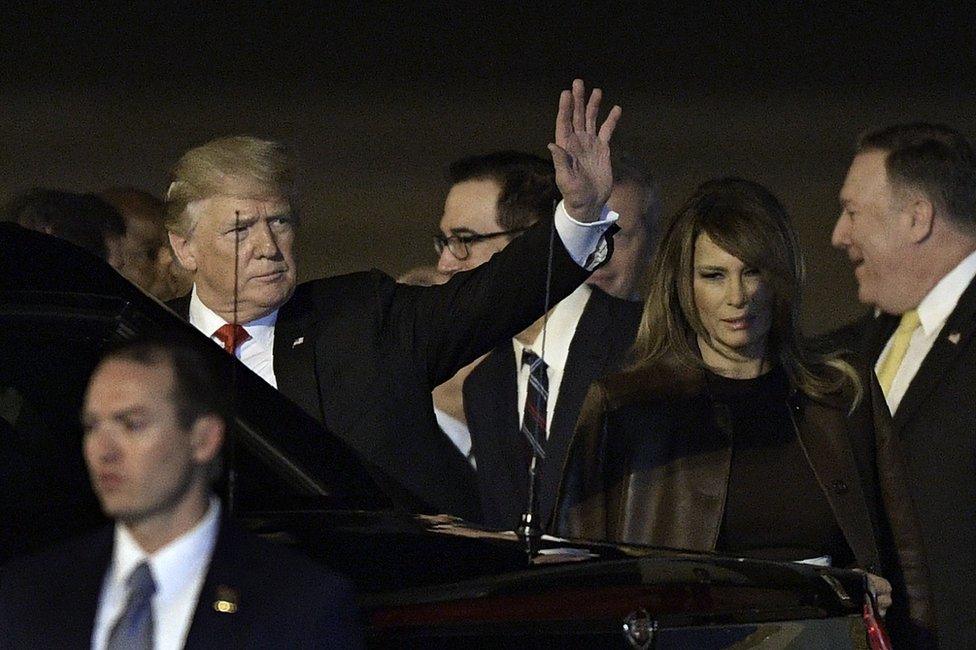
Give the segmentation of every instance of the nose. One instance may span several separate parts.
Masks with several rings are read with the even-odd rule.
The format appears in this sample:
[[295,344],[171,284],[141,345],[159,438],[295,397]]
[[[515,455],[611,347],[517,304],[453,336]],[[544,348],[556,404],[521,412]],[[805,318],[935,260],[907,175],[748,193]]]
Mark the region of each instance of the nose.
[[86,433],[84,441],[85,453],[89,466],[97,463],[101,465],[114,463],[120,459],[120,449],[113,435],[99,427],[94,427]]
[[276,236],[268,222],[264,220],[260,220],[255,225],[253,229],[253,246],[254,252],[257,257],[272,259],[276,258],[280,255],[280,251]]
[[836,222],[832,232],[831,240],[831,244],[836,248],[842,249],[847,247],[850,243],[850,219],[845,213],[841,213]]
[[437,266],[438,271],[449,276],[459,271],[463,270],[463,262],[459,260],[450,252],[449,248],[446,245],[442,250],[439,256]]
[[743,307],[748,301],[748,293],[744,282],[741,277],[735,276],[729,279],[726,291],[726,300],[729,305],[735,307]]

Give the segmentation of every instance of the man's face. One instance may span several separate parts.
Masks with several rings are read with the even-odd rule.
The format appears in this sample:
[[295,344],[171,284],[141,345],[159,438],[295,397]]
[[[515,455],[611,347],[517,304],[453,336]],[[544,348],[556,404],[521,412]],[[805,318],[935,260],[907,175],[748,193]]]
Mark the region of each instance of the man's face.
[[878,307],[888,313],[898,314],[916,306],[906,289],[914,284],[910,278],[912,271],[907,261],[911,242],[906,227],[905,214],[890,185],[885,167],[886,151],[871,150],[855,155],[840,193],[841,211],[832,234],[832,245],[846,251],[855,268],[854,272],[859,286],[858,297],[862,303]]
[[99,366],[90,381],[84,402],[82,417],[84,429],[84,454],[93,486],[107,516],[133,526],[151,520],[163,521],[191,499],[205,500],[207,486],[205,466],[215,455],[195,429],[186,430],[180,425],[172,398],[174,374],[168,363],[149,365],[121,359],[109,359]]
[[617,224],[621,230],[613,236],[613,253],[610,259],[593,273],[587,282],[616,297],[627,300],[638,300],[638,285],[642,276],[650,261],[651,251],[648,230],[643,222],[643,212],[645,205],[645,193],[636,183],[626,182],[614,185],[608,201],[608,207],[620,215]]
[[[444,237],[486,234],[503,230],[497,220],[497,204],[501,189],[498,183],[489,179],[480,179],[460,182],[452,186],[445,201],[444,213],[440,221],[439,228]],[[486,262],[497,252],[503,249],[511,240],[509,235],[468,243],[469,256],[461,261],[445,246],[438,259],[437,270],[443,274],[452,275],[457,272],[470,270]]]
[[[192,273],[199,297],[205,305],[229,321],[235,313],[239,322],[245,323],[268,314],[288,300],[295,288],[297,272],[293,249],[296,232],[296,220],[291,213],[288,201],[279,196],[257,199],[218,195],[192,202],[186,209],[197,222],[187,237],[169,234],[174,251],[183,267]],[[235,258],[238,281],[236,310],[234,293]]]
[[152,293],[157,281],[157,254],[164,241],[164,229],[157,223],[136,214],[123,212],[125,223],[125,232],[118,242],[119,252],[123,261],[120,271],[122,275],[141,288]]

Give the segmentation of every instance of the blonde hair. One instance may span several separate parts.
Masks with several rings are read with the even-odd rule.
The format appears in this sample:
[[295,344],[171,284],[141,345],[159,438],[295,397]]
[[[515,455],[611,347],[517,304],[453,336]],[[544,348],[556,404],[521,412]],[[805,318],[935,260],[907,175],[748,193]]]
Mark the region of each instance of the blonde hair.
[[804,268],[801,252],[787,213],[775,196],[759,184],[738,178],[724,178],[703,183],[678,212],[667,227],[649,272],[649,293],[632,350],[634,368],[665,362],[693,368],[705,367],[697,347],[698,336],[708,341],[709,336],[699,317],[695,303],[693,282],[695,244],[700,234],[707,234],[714,243],[748,265],[759,269],[772,295],[772,319],[767,348],[778,361],[794,387],[810,397],[817,398],[848,389],[854,409],[864,393],[856,370],[837,354],[817,354],[802,348],[798,324]]
[[295,166],[286,148],[280,143],[249,136],[232,136],[213,140],[186,152],[171,169],[171,182],[166,194],[166,214],[165,225],[167,230],[183,235],[189,234],[195,226],[194,219],[186,207],[194,201],[221,194],[244,198],[266,198],[277,195],[288,200],[293,212],[297,212],[297,195]]

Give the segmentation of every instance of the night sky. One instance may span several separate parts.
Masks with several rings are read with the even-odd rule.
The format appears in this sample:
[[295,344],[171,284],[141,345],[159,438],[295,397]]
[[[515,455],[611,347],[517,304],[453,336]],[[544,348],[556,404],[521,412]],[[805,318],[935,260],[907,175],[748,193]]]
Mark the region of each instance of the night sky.
[[377,267],[394,274],[434,259],[430,242],[446,189],[444,169],[457,156],[513,147],[546,155],[559,91],[577,75],[604,88],[608,100],[624,106],[624,117],[614,141],[647,161],[662,185],[666,212],[670,214],[701,180],[724,175],[740,175],[768,185],[791,211],[808,258],[809,276],[805,320],[808,331],[822,331],[858,313],[852,276],[843,255],[828,246],[838,193],[857,135],[866,128],[918,119],[944,122],[976,136],[976,13],[937,6],[908,13],[882,7],[833,9],[808,3],[688,5],[676,10],[629,4],[566,5],[559,15],[510,3],[456,4],[237,3],[234,11],[185,4],[138,2],[118,6],[53,4],[1,10],[0,107],[0,201],[28,187],[45,186],[80,191],[127,183],[162,194],[169,167],[185,149],[220,135],[247,133],[285,140],[302,160],[304,172],[303,278]]

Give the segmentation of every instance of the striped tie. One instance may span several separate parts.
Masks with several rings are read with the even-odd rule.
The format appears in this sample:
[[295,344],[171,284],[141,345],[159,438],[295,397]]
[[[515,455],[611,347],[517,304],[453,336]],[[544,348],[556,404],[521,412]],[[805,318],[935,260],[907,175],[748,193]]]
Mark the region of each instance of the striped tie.
[[547,436],[547,412],[548,386],[547,365],[544,360],[529,349],[523,349],[521,364],[529,366],[529,374],[526,399],[524,409],[522,431],[532,448],[534,457],[541,459],[545,459],[544,447]]

